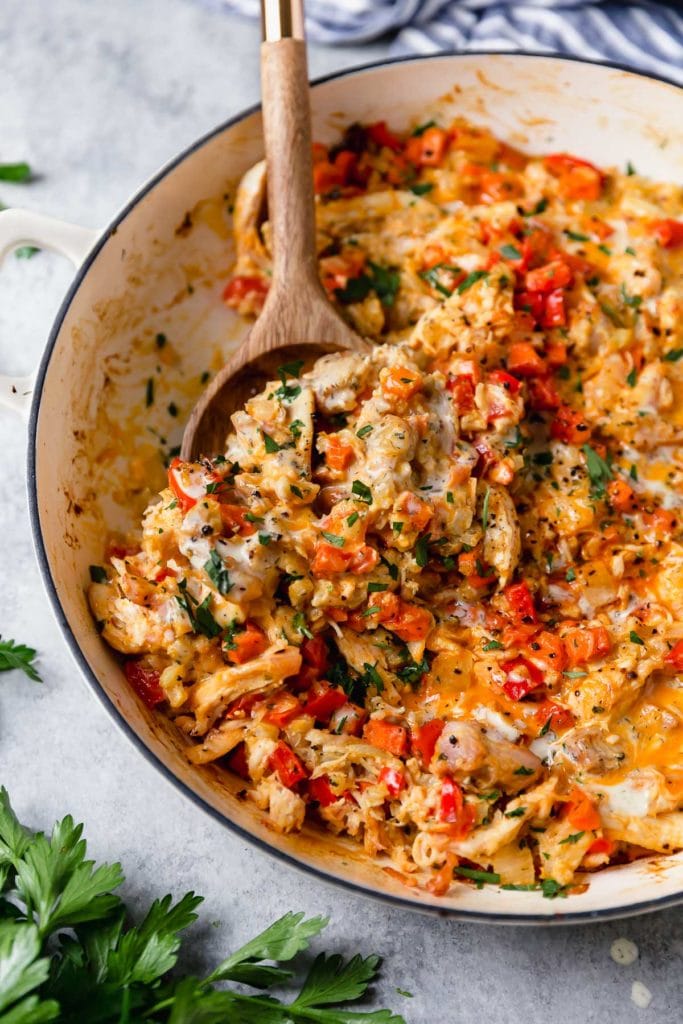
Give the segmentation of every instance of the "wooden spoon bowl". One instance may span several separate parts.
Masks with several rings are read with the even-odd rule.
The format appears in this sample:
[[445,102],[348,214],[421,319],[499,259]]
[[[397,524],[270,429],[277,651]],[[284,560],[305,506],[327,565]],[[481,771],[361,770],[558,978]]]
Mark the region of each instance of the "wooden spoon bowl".
[[267,167],[268,206],[273,252],[273,272],[269,293],[260,316],[236,352],[211,383],[192,412],[183,436],[180,456],[187,461],[223,453],[232,414],[269,381],[277,379],[277,367],[301,359],[307,369],[320,355],[339,350],[369,351],[370,345],[345,323],[328,300],[319,279],[317,261],[309,88],[301,0],[262,0],[264,39],[261,48],[261,75],[264,139]]

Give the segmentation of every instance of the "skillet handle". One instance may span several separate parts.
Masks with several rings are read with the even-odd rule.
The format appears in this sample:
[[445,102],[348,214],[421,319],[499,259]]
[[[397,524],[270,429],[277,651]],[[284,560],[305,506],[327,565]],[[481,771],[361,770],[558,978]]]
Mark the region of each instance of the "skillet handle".
[[[0,263],[12,251],[22,246],[31,245],[53,250],[67,257],[78,269],[102,232],[69,223],[35,212],[19,209],[10,209],[0,212]],[[13,410],[26,417],[29,409],[35,378],[35,372],[25,377],[0,376],[0,405]]]

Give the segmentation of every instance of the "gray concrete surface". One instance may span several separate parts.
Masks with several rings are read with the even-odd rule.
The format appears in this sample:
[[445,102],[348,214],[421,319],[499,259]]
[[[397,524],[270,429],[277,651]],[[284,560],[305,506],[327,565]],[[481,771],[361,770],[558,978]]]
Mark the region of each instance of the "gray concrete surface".
[[[673,910],[642,918],[590,927],[528,930],[459,924],[397,911],[306,878],[242,843],[183,797],[144,762],[85,689],[52,617],[34,560],[25,502],[25,438],[21,423],[0,410],[3,470],[0,476],[0,633],[38,647],[45,684],[37,686],[16,673],[0,676],[0,776],[24,820],[42,827],[68,811],[85,821],[93,855],[122,860],[127,871],[127,894],[137,902],[167,890],[179,894],[191,888],[207,897],[201,926],[195,927],[186,962],[191,966],[214,961],[288,908],[332,916],[325,945],[347,953],[379,951],[387,958],[376,1005],[391,1005],[413,1024],[544,1024],[548,1021],[612,1024],[676,1021],[683,1017],[683,911]],[[188,142],[257,98],[257,27],[184,0],[4,0],[0,6],[0,161],[29,159],[41,176],[31,187],[0,185],[0,199],[96,226],[104,223],[147,176]],[[0,369],[25,373],[33,366],[71,274],[67,264],[43,253],[31,261],[8,259],[0,274]],[[313,49],[312,74],[381,57],[385,45],[357,49]],[[636,941],[641,955],[632,967],[618,967],[610,957],[610,944],[621,935]],[[649,1009],[639,1009],[631,1002],[631,984],[639,978],[654,994]],[[396,987],[413,992],[412,1000],[397,994]]]

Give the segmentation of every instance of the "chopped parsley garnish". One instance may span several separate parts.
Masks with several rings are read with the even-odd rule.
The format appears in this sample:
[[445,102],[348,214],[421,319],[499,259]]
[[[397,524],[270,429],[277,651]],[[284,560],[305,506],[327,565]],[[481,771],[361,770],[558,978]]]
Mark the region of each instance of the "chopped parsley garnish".
[[373,684],[379,693],[383,692],[384,688],[384,684],[382,679],[377,670],[376,665],[365,662],[363,666],[364,670],[363,680],[364,678],[368,686]]
[[521,766],[514,770],[513,774],[520,776],[530,776],[534,774],[534,769],[525,766]]
[[354,511],[347,517],[346,522],[349,527],[353,526],[359,519],[359,513]]
[[37,246],[27,245],[18,247],[14,253],[16,259],[32,259],[40,250]]
[[403,531],[404,523],[401,521],[393,521],[391,524],[392,529],[395,533],[399,534]]
[[244,519],[248,522],[252,524],[258,524],[263,522],[264,520],[262,516],[258,516],[251,512],[246,512],[244,515]]
[[273,538],[270,534],[264,533],[259,533],[258,538],[259,544],[263,546],[268,546],[271,542]]
[[621,296],[626,306],[636,309],[639,308],[643,301],[642,296],[631,294],[628,292],[623,282],[621,285]]
[[368,266],[370,273],[365,272],[354,278],[350,278],[344,288],[335,290],[335,296],[341,303],[348,304],[363,301],[373,289],[383,305],[387,307],[393,306],[400,284],[400,275],[398,271],[391,269],[369,261]]
[[632,388],[636,386],[637,380],[637,372],[635,367],[633,367],[628,374],[626,378],[627,385]]
[[457,876],[465,878],[484,884],[500,884],[500,874],[471,868],[456,866],[453,871]]
[[571,240],[579,242],[585,242],[590,241],[590,237],[587,235],[569,229],[565,229],[564,234]]
[[542,197],[537,203],[532,210],[524,212],[525,217],[542,214],[547,209],[549,201],[546,197]]
[[509,811],[504,812],[504,816],[507,818],[513,818],[520,817],[524,815],[527,809],[521,806]]
[[663,355],[663,360],[670,362],[676,362],[683,358],[683,348],[671,350]]
[[582,450],[586,459],[586,464],[587,470],[591,483],[591,491],[594,498],[603,498],[606,493],[606,483],[612,479],[613,475],[610,465],[588,444],[583,444]]
[[582,678],[587,676],[587,672],[584,670],[565,670],[562,674],[566,677],[572,679]]
[[433,190],[434,186],[432,183],[425,182],[423,183],[415,183],[414,185],[410,186],[410,190],[416,195],[421,196],[427,194]]
[[443,263],[438,263],[432,267],[419,272],[419,276],[424,280],[433,288],[445,297],[450,297],[453,293],[452,289],[443,284],[440,278],[440,271],[444,270],[458,274],[461,272],[459,267],[450,265]]
[[204,564],[204,569],[217,590],[224,596],[229,593],[233,585],[230,580],[228,570],[215,549],[211,549],[209,560]]
[[429,557],[428,546],[431,534],[427,533],[419,538],[415,545],[414,552],[415,561],[420,568],[423,568],[427,565]]
[[298,498],[302,500],[304,496],[302,490],[296,485],[290,484],[290,492],[294,494]]
[[373,425],[369,424],[361,428],[356,432],[356,436],[362,439],[366,437],[371,433],[373,429]]
[[518,248],[511,244],[506,244],[500,247],[499,251],[503,258],[510,260],[520,260],[522,255]]
[[626,176],[634,176],[637,172],[632,162],[629,160],[626,165]]
[[423,135],[429,128],[436,127],[436,121],[432,119],[428,121],[421,124],[414,129],[412,133],[412,137],[419,137]]
[[362,613],[362,617],[370,617],[376,614],[381,610],[379,606],[372,606],[365,609]]
[[458,294],[462,294],[479,281],[485,279],[489,276],[489,272],[485,270],[475,270],[468,274],[466,278],[457,286],[457,290]]
[[278,368],[277,372],[281,382],[280,386],[274,393],[274,397],[282,401],[292,402],[301,392],[301,386],[297,384],[291,384],[287,383],[287,377],[298,378],[304,364],[304,360],[298,360],[283,365]]
[[281,451],[281,446],[267,433],[265,431],[261,431],[264,442],[266,453],[271,454]]
[[575,568],[571,567],[567,570],[565,578],[567,582],[574,582],[576,579],[576,574],[574,569]]
[[367,593],[383,592],[388,589],[388,584],[373,582],[369,582],[367,588]]
[[638,481],[638,475],[637,466],[633,463],[630,468],[629,474],[630,478],[636,482]]
[[181,591],[181,595],[176,595],[176,601],[187,614],[194,632],[203,634],[209,638],[217,637],[223,630],[214,618],[210,610],[211,595],[207,594],[206,598],[199,604],[188,592],[186,580],[181,580],[178,585]]
[[154,401],[154,380],[151,378],[147,380],[146,386],[145,401],[146,407],[150,407]]
[[645,642],[635,631],[631,630],[629,636],[631,642],[637,645],[644,645]]
[[0,180],[15,183],[25,183],[31,178],[31,170],[30,165],[26,162],[19,162],[17,163],[0,163]]
[[560,840],[559,845],[574,845],[585,835],[585,831],[581,831],[568,835],[565,839]]
[[396,673],[401,680],[407,683],[412,687],[418,686],[423,676],[429,672],[430,666],[425,655],[420,662],[416,662],[406,651],[406,662]]
[[308,639],[312,639],[313,635],[307,626],[305,617],[302,612],[297,612],[294,616],[292,622],[294,629],[299,632]]
[[95,583],[106,583],[108,579],[106,571],[102,566],[96,565],[89,565],[89,572],[91,581]]
[[302,420],[296,419],[289,426],[289,430],[293,437],[296,439],[300,438],[302,429],[305,425]]
[[325,540],[332,545],[338,548],[344,547],[345,543],[345,538],[326,531],[321,531],[322,535]]
[[371,489],[361,481],[355,479],[352,484],[352,493],[362,501],[368,504],[372,504],[373,499]]
[[482,649],[483,651],[502,650],[504,649],[504,645],[500,642],[494,639],[491,639],[484,644]]

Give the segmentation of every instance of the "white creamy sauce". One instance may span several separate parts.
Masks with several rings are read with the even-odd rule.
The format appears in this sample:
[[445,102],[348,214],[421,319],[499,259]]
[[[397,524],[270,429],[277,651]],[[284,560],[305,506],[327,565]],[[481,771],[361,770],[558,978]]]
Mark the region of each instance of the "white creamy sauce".
[[482,724],[486,725],[492,733],[494,738],[504,739],[510,742],[514,742],[518,739],[520,734],[518,730],[507,721],[503,715],[496,711],[485,706],[477,706],[472,713],[472,717]]

